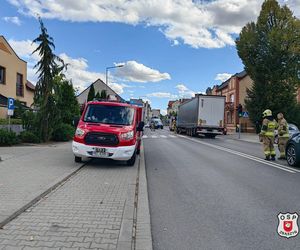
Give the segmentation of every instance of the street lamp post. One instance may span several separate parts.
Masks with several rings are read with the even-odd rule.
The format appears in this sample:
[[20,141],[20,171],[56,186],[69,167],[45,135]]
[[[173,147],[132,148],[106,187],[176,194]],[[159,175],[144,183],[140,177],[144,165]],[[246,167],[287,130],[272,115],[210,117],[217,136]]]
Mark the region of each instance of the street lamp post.
[[106,67],[106,94],[108,97],[108,75],[109,69],[118,68],[125,66],[124,65],[123,63],[122,65],[118,65],[109,67]]

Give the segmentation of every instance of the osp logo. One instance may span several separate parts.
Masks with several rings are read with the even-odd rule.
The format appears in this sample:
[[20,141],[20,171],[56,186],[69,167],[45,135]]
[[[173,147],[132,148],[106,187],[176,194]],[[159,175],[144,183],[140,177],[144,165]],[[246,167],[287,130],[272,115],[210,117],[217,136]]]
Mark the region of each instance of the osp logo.
[[297,236],[299,232],[298,223],[297,224],[298,217],[299,217],[297,213],[279,213],[278,216],[279,223],[278,224],[277,233],[282,237],[289,238]]

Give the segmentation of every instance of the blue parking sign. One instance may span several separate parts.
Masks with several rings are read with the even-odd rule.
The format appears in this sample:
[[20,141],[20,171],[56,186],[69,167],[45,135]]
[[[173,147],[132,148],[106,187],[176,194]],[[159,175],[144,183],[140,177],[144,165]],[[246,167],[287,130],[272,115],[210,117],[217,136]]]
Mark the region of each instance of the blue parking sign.
[[12,98],[8,98],[8,102],[7,106],[9,110],[14,110],[15,109],[14,102],[15,100]]

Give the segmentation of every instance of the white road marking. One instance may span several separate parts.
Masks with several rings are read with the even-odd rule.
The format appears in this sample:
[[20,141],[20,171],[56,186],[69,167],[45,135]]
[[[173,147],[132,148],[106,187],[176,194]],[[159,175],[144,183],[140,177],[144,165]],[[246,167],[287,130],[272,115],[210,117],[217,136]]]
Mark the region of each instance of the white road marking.
[[169,137],[173,138],[177,138],[176,137],[175,135],[169,135]]
[[164,135],[160,135],[161,138],[166,138],[168,137]]
[[152,135],[151,138],[158,138],[158,136]]
[[197,143],[211,147],[219,150],[227,152],[233,154],[249,159],[263,164],[268,165],[275,168],[280,169],[287,172],[293,173],[300,172],[299,170],[291,168],[290,167],[275,163],[273,163],[266,161],[254,156],[243,153],[236,151],[223,147],[200,141],[198,140],[187,137],[186,136],[178,135],[178,136]]
[[147,135],[143,135],[142,138],[148,138],[148,136]]

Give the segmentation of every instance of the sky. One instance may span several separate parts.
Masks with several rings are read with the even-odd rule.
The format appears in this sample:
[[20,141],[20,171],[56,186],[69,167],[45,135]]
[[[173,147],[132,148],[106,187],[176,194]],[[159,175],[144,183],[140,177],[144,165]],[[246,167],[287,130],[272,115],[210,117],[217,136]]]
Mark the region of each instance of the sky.
[[[34,83],[38,80],[34,66],[39,59],[38,54],[31,54],[37,45],[32,42],[40,33],[37,17],[41,17],[50,35],[54,40],[55,48],[54,52],[69,65],[65,74],[68,79],[72,80],[74,86],[79,92],[84,89],[99,78],[105,82],[105,68],[120,65],[124,66],[108,70],[108,84],[125,99],[140,98],[150,101],[152,108],[158,108],[165,114],[169,100],[192,97],[196,93],[203,93],[208,88],[227,80],[230,76],[243,70],[243,65],[237,54],[235,40],[244,25],[250,21],[255,21],[260,11],[263,0],[106,0],[1,0],[0,15],[0,35],[4,36],[19,56],[27,62],[28,68],[28,80]],[[300,0],[279,0],[280,4],[287,4],[297,17],[300,17]]]

